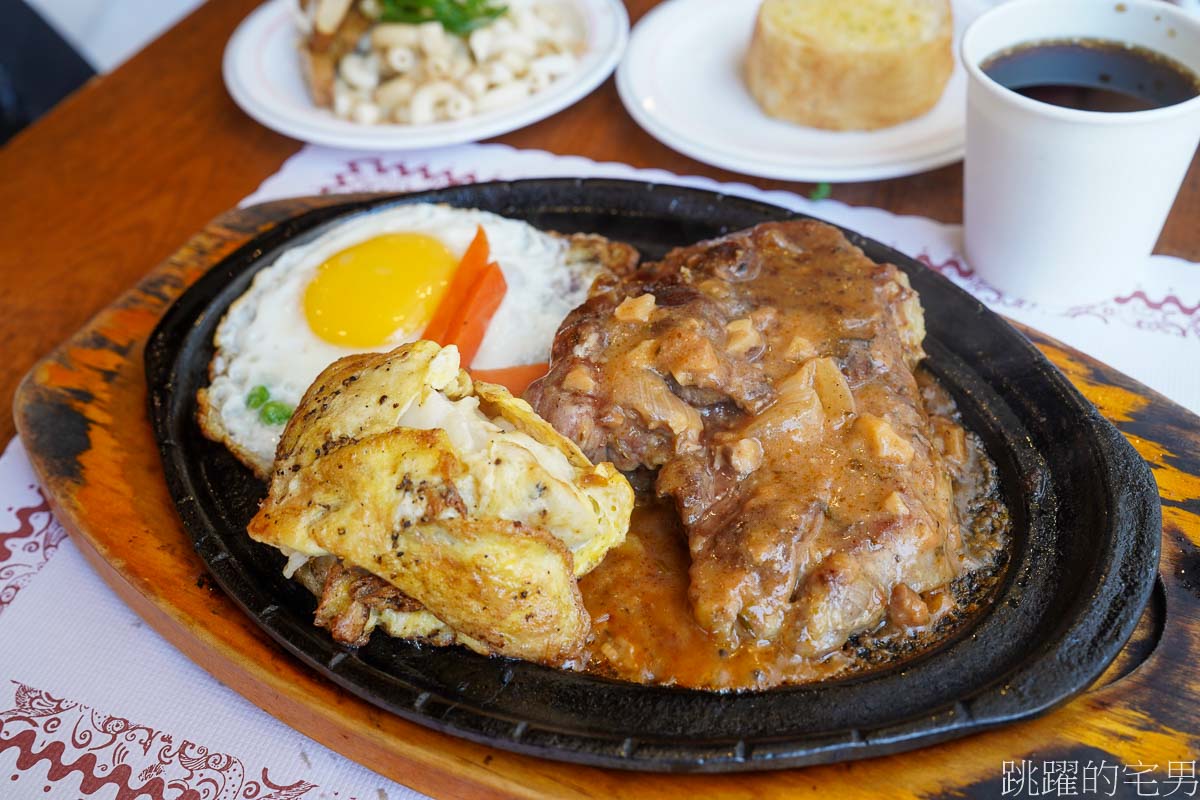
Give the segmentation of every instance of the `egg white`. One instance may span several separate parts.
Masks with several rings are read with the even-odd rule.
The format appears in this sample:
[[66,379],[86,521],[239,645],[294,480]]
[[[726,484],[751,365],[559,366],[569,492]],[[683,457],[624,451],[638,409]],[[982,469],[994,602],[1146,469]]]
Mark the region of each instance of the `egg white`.
[[214,337],[216,353],[210,367],[209,404],[218,412],[227,437],[243,449],[269,464],[284,426],[265,424],[245,402],[253,387],[267,386],[271,399],[295,407],[318,374],[336,359],[359,352],[384,351],[420,338],[421,330],[399,330],[377,348],[345,348],[320,339],[309,327],[303,305],[304,295],[320,264],[345,249],[382,234],[407,232],[427,234],[443,242],[455,258],[461,258],[480,224],[485,228],[492,258],[502,267],[508,288],[471,366],[477,369],[492,369],[547,361],[555,331],[568,312],[584,301],[589,286],[602,267],[596,262],[566,264],[567,242],[523,223],[483,211],[430,204],[410,204],[358,215],[307,243],[287,250],[256,275],[249,289],[230,306]]

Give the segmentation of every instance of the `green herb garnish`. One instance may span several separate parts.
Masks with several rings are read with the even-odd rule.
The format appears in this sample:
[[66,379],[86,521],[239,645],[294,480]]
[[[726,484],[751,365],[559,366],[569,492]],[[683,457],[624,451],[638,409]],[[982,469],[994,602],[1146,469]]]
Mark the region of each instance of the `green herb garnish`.
[[831,185],[827,182],[821,182],[810,192],[809,197],[812,200],[821,200],[829,198],[832,193]]
[[252,388],[246,397],[245,403],[248,408],[252,409],[256,409],[262,406],[270,398],[269,390],[264,385],[259,385]]
[[283,425],[289,420],[294,411],[293,407],[285,403],[278,401],[271,401],[263,404],[259,411],[259,418],[262,423],[269,425]]
[[489,24],[507,11],[507,6],[495,4],[495,0],[381,0],[381,21],[416,24],[432,21],[440,22],[445,30],[454,35],[463,36]]

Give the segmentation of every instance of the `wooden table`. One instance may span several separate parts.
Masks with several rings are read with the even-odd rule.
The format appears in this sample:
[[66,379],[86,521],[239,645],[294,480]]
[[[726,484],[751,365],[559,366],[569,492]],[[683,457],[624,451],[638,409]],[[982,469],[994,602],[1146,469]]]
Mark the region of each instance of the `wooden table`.
[[[256,0],[212,0],[115,73],[96,79],[0,151],[0,236],[5,243],[0,269],[0,374],[0,443],[12,436],[11,397],[20,377],[42,356],[219,214],[251,192],[301,145],[258,126],[239,111],[226,94],[220,79],[220,53],[237,23],[253,8]],[[1158,657],[1157,673],[1193,669],[1200,652],[1198,593],[1190,574],[1200,563],[1200,434],[1196,419],[1157,395],[1043,342],[1043,348],[1154,465],[1164,498],[1164,572],[1173,575],[1166,602],[1191,598],[1181,609],[1189,633]],[[611,81],[575,107],[551,119],[499,139],[509,144],[726,179],[747,179],[707,167],[663,147],[640,130],[623,111]],[[1086,711],[1105,707],[1103,694],[1037,724],[1045,732],[1064,722],[1077,725],[1067,737],[1128,756],[1161,750],[1161,757],[1200,756],[1200,714],[1189,704],[1173,734],[1152,731],[1152,719],[1114,720],[1115,733],[1090,728]],[[961,165],[903,179],[835,186],[834,198],[954,222],[961,216]],[[1194,162],[1159,244],[1158,251],[1200,261],[1200,162]],[[887,758],[855,770],[855,785],[896,788],[901,761]],[[836,779],[841,767],[795,773],[783,784],[793,795]],[[719,785],[646,776],[639,793],[667,796],[680,789]],[[961,780],[982,780],[979,797],[990,794],[985,775],[998,776],[999,761],[973,764]],[[617,796],[620,783],[597,772],[589,785],[606,796]],[[417,783],[427,791],[462,789],[448,774]],[[492,791],[504,795],[520,784],[502,782],[497,765],[511,758],[498,754]],[[810,185],[755,180],[760,186],[808,192]],[[627,0],[634,21],[653,4],[650,0]],[[753,792],[752,783],[723,782],[726,793]],[[1162,685],[1144,674],[1138,684],[1147,693]],[[1004,741],[1018,742],[1032,727],[1006,733]],[[104,574],[136,608],[136,598]],[[523,788],[559,786],[563,783],[526,783]],[[147,617],[162,632],[168,623]],[[948,774],[945,789],[961,784]],[[464,744],[457,752],[480,750]]]

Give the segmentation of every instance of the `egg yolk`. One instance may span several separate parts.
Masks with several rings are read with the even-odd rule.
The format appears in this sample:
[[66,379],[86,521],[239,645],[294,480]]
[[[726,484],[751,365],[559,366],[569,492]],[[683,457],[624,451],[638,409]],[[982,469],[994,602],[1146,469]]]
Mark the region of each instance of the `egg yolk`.
[[391,233],[378,236],[341,251],[320,265],[304,294],[304,310],[311,329],[325,341],[345,347],[373,347],[384,344],[399,331],[410,334],[420,331],[432,316],[458,264],[458,260],[441,241],[428,235],[413,233]]

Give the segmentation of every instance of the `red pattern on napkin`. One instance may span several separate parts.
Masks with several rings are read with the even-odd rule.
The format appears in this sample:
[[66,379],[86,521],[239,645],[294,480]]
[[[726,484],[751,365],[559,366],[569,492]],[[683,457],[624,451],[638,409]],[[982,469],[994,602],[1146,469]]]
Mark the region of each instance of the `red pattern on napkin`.
[[[1200,338],[1200,303],[1190,307],[1174,294],[1167,294],[1160,300],[1155,300],[1143,290],[1136,290],[1128,294],[1117,296],[1109,300],[1081,305],[1058,312],[1063,316],[1070,318],[1092,317],[1106,323],[1117,322],[1140,330],[1185,338],[1189,337]],[[982,302],[1003,312],[1007,309],[1033,308],[1034,303],[1002,293],[983,280],[957,257],[951,257],[936,261],[925,252],[917,257],[920,262],[950,279]]]
[[169,733],[100,712],[88,706],[54,696],[42,690],[15,681],[14,707],[0,713],[0,754],[13,748],[17,749],[16,769],[26,772],[40,762],[47,761],[46,793],[52,784],[74,778],[83,794],[90,795],[110,786],[116,786],[115,800],[146,798],[153,800],[299,800],[317,786],[302,780],[289,784],[274,783],[263,768],[258,779],[247,779],[245,763],[234,755],[215,751],[185,739],[176,746],[174,737]]
[[1144,291],[1138,290],[1129,294],[1116,297],[1107,301],[1079,306],[1066,312],[1067,316],[1074,318],[1089,317],[1108,323],[1115,321],[1140,330],[1183,338],[1200,339],[1200,302],[1193,306],[1187,305],[1174,294],[1167,294],[1160,300],[1155,300]]
[[0,614],[13,602],[17,594],[42,568],[57,551],[59,544],[66,535],[64,530],[54,519],[44,495],[37,490],[38,502],[28,506],[8,510],[17,518],[17,528],[10,531],[0,531]]
[[457,172],[449,168],[435,169],[424,163],[408,164],[403,161],[393,160],[386,161],[379,157],[364,157],[346,160],[345,167],[334,175],[332,180],[320,188],[320,194],[361,192],[398,191],[418,191],[474,183],[481,179],[474,171]]

